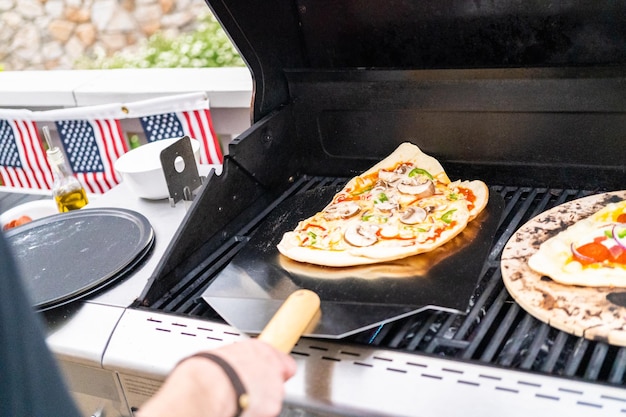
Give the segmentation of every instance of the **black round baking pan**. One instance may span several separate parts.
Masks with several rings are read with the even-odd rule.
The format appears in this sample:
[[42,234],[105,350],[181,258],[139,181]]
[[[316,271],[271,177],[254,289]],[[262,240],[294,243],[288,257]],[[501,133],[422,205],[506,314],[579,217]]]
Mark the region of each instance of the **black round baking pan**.
[[126,209],[112,208],[81,209],[79,210],[50,216],[36,220],[8,231],[6,237],[11,247],[22,277],[34,308],[43,311],[83,298],[109,285],[123,277],[141,261],[151,250],[154,240],[154,231],[147,218],[139,213]]

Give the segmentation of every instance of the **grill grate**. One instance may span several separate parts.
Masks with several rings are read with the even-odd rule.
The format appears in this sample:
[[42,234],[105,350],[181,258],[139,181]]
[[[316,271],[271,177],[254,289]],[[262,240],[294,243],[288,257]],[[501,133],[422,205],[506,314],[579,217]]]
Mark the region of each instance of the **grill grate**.
[[[482,363],[617,385],[626,383],[626,349],[580,338],[557,330],[529,315],[512,300],[502,282],[499,264],[501,253],[509,239],[519,227],[538,214],[564,202],[594,194],[595,191],[503,186],[491,186],[491,192],[500,194],[505,199],[505,209],[492,248],[473,296],[467,315],[440,311],[425,311],[342,339],[341,343],[366,345],[409,352],[417,352]],[[277,204],[294,195],[319,186],[340,186],[346,182],[346,178],[316,177],[305,176],[296,181],[293,186],[227,242],[209,256],[164,296],[149,307],[160,310],[218,321],[223,320],[199,297],[213,279],[248,241],[258,226]]]
[[560,331],[530,316],[511,299],[501,280],[499,261],[501,253],[507,241],[519,227],[539,213],[564,202],[594,194],[589,191],[500,187],[492,187],[490,191],[500,193],[506,200],[505,212],[484,272],[472,299],[471,308],[467,315],[439,312],[424,312],[412,317],[406,318],[367,333],[355,335],[349,342],[410,351],[418,351],[431,354],[556,375],[620,385],[625,383],[626,349],[580,338]]

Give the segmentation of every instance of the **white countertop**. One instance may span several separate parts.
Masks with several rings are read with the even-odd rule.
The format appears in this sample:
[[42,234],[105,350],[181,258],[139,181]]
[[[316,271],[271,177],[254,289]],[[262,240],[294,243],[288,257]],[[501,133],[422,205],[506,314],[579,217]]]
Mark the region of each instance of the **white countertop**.
[[125,310],[142,292],[166,250],[172,237],[183,220],[187,211],[185,201],[180,202],[172,208],[168,199],[156,200],[148,200],[137,197],[122,183],[102,195],[98,195],[85,208],[102,208],[109,207],[122,208],[135,211],[145,216],[151,224],[155,234],[154,246],[146,259],[128,276],[123,278],[108,289],[84,300],[73,303],[71,312],[49,327],[47,343],[57,356],[93,366],[101,366],[101,359],[114,329]]
[[122,208],[138,212],[147,218],[153,228],[155,235],[154,246],[147,259],[131,275],[104,292],[89,299],[86,303],[94,303],[120,307],[127,307],[139,296],[157,266],[171,239],[186,214],[185,202],[180,202],[174,207],[170,206],[168,199],[156,200],[148,200],[134,196],[125,185],[121,183],[89,204],[87,208],[100,208],[109,207]]

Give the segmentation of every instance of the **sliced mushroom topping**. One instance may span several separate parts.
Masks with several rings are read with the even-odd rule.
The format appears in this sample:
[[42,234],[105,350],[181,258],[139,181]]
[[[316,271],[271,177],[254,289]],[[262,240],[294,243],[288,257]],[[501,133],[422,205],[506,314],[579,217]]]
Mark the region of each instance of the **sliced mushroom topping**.
[[405,177],[404,176],[395,172],[380,170],[378,175],[380,180],[386,184],[391,186],[395,184]]
[[327,220],[346,219],[352,217],[360,211],[360,207],[357,203],[348,201],[350,202],[343,202],[337,203],[327,208],[324,213],[323,217]]
[[423,222],[427,216],[427,211],[420,207],[409,207],[401,213],[400,220],[403,224],[411,225]]
[[404,180],[397,185],[397,188],[400,192],[413,195],[419,198],[429,197],[435,193],[435,188],[434,184],[430,179],[422,183],[416,182],[414,181]]
[[379,181],[374,187],[371,191],[374,194],[383,193],[388,190],[388,186],[383,182],[385,181]]
[[383,212],[387,213],[394,210],[398,208],[398,203],[390,200],[388,201],[382,202],[375,204],[375,208],[380,211]]
[[406,175],[407,174],[411,171],[412,167],[412,166],[407,164],[403,164],[396,168],[395,173],[402,175]]
[[350,245],[358,247],[365,247],[370,246],[377,242],[378,238],[377,233],[379,227],[373,224],[363,223],[358,222],[350,225],[344,234],[344,238]]

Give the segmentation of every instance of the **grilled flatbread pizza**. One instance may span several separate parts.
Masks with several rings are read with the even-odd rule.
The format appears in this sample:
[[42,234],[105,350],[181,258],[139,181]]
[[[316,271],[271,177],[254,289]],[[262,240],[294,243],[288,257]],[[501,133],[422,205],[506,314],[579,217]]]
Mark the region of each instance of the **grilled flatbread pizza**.
[[301,262],[334,267],[354,266],[391,261],[431,251],[441,246],[459,234],[486,206],[488,199],[488,187],[481,181],[459,181],[451,182],[440,163],[434,158],[425,154],[415,145],[405,142],[386,158],[362,174],[350,180],[325,208],[311,217],[300,222],[294,230],[286,233],[278,245],[279,251],[288,258]]
[[560,284],[599,287],[605,286],[614,287],[626,287],[626,200],[618,203],[610,203],[592,215],[573,224],[566,229],[542,243],[537,252],[530,257],[528,263],[530,268],[538,273],[549,277]]

